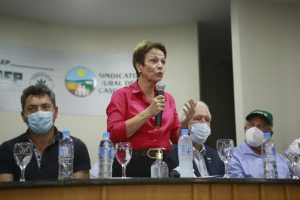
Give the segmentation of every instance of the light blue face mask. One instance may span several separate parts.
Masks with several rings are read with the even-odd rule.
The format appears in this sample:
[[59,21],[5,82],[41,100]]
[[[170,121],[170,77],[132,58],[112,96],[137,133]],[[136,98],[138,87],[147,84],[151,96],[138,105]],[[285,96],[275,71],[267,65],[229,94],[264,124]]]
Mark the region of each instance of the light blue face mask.
[[36,134],[43,135],[41,134],[46,134],[53,126],[53,114],[52,112],[48,112],[40,111],[30,114],[28,117],[28,127]]
[[191,125],[191,132],[190,136],[193,142],[200,144],[204,144],[211,133],[211,131],[210,126],[206,123],[196,123]]

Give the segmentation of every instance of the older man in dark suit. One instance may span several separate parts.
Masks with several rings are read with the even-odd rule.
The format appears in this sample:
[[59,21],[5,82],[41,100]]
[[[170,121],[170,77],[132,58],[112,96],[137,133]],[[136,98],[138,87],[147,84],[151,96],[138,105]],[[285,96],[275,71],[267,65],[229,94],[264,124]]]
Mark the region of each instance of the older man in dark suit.
[[[189,123],[190,136],[193,142],[194,151],[193,154],[193,163],[194,173],[197,177],[218,176],[224,176],[224,163],[220,159],[216,150],[204,144],[211,133],[210,126],[211,118],[212,118],[208,107],[205,103],[201,101],[196,101],[194,108],[189,105],[185,105],[184,111],[189,111],[194,110],[194,114],[193,114],[191,119],[186,119]],[[178,156],[178,146],[173,144],[172,158],[173,162],[173,166],[175,167],[179,165]],[[180,168],[178,171],[180,172]]]

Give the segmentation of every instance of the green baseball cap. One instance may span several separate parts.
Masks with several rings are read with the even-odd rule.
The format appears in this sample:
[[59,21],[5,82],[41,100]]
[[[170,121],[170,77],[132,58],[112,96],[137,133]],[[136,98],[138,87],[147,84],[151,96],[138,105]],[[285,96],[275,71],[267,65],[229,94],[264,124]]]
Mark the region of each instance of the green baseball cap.
[[259,116],[265,119],[266,121],[269,125],[273,126],[273,117],[271,113],[267,111],[261,110],[255,110],[253,111],[249,114],[246,116],[246,119],[247,121],[251,119],[252,117]]

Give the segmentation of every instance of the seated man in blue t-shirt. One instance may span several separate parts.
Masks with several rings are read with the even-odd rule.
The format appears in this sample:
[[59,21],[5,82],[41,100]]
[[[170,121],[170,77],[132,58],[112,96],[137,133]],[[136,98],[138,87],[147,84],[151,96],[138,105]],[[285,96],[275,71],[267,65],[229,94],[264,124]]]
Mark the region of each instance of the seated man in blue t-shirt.
[[[33,145],[33,156],[26,168],[25,173],[25,180],[58,179],[58,144],[62,134],[54,125],[58,112],[58,108],[55,101],[55,94],[46,85],[32,85],[25,89],[21,97],[21,102],[22,110],[21,115],[28,128],[26,132],[15,138],[1,144],[0,149],[0,182],[7,181],[18,181],[20,178],[20,169],[14,159],[14,155],[13,151],[15,143],[26,142],[31,142]],[[74,171],[73,178],[89,178],[90,160],[86,145],[79,139],[72,137],[74,144],[74,160],[73,171]]]
[[[190,105],[185,106],[184,110],[189,110],[194,109],[194,113],[189,121],[189,125],[188,126],[190,134],[193,144],[193,164],[194,172],[195,176],[199,177],[218,176],[224,176],[224,164],[219,157],[216,150],[204,144],[211,133],[210,125],[211,121],[211,114],[208,107],[205,103],[201,101],[197,101],[194,108],[190,107]],[[172,153],[173,167],[177,167],[179,165],[178,156],[178,145],[173,145]],[[180,168],[178,171],[180,172]]]
[[[235,148],[234,148],[232,157],[228,164],[228,172],[232,178],[264,178],[263,159],[261,155],[261,146],[264,140],[264,133],[270,132],[272,136],[273,134],[272,128],[273,124],[273,118],[272,114],[266,111],[262,110],[255,110],[246,116],[245,133],[245,142]],[[286,159],[283,158],[283,156],[277,153],[276,156],[277,164],[278,178],[290,178],[290,170]]]

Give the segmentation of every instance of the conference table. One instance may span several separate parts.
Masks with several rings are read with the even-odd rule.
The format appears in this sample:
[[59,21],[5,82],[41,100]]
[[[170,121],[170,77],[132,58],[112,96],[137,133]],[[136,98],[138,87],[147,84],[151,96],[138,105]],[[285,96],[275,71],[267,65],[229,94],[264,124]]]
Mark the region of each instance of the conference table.
[[109,179],[70,180],[64,181],[40,181],[18,182],[4,182],[0,183],[0,199],[7,200],[97,200],[189,200],[225,200],[229,199],[240,200],[300,200],[300,180],[284,179],[236,179],[214,178],[111,178]]

